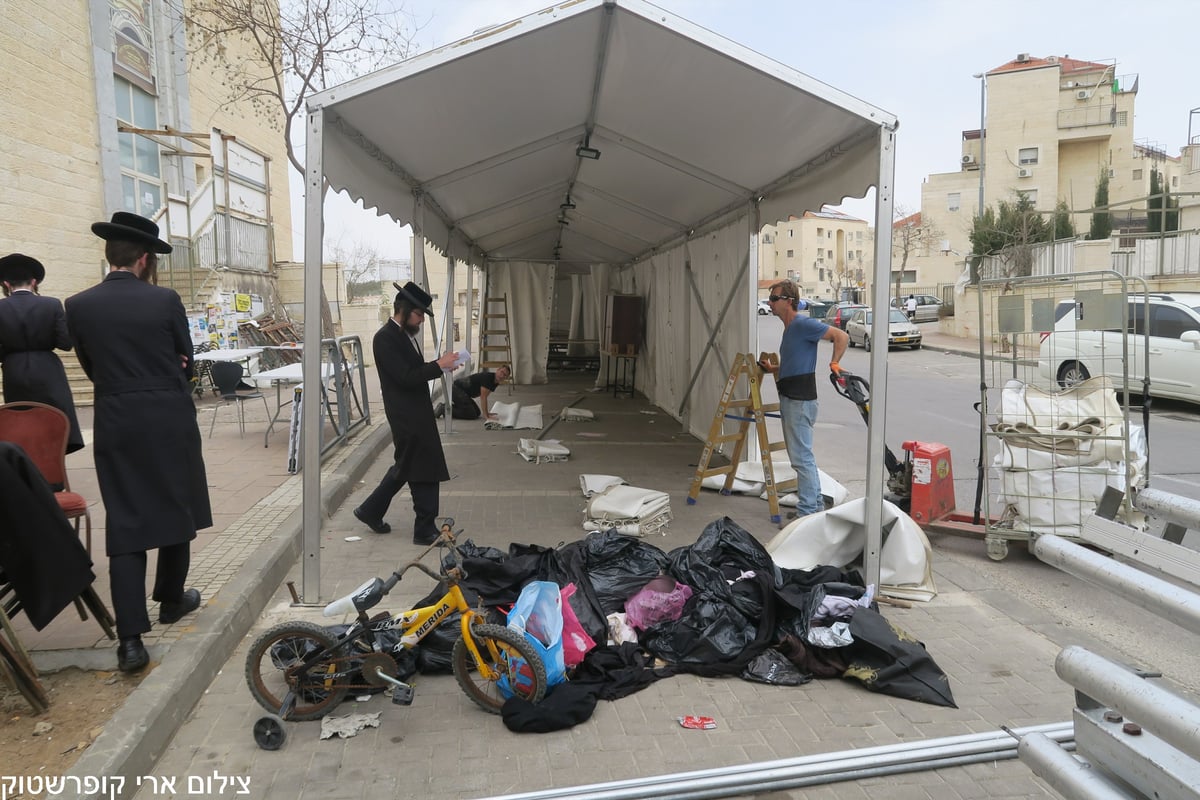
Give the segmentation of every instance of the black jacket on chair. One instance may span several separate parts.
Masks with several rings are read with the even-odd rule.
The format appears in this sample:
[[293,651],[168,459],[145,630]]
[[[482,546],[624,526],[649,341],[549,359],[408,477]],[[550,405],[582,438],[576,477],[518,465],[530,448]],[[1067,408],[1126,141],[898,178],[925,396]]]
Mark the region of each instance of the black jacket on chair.
[[41,630],[95,580],[91,559],[60,507],[45,479],[20,447],[10,442],[0,442],[0,549],[0,568],[5,582],[10,583],[35,629]]

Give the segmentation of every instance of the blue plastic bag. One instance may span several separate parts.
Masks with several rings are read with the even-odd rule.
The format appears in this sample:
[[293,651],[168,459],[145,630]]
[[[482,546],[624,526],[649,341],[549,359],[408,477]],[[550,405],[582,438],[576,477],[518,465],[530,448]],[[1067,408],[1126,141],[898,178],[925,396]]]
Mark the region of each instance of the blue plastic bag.
[[[547,686],[553,686],[566,680],[562,638],[563,620],[561,591],[557,583],[546,581],[532,581],[525,586],[508,615],[507,627],[522,633],[542,659],[547,673]],[[505,682],[501,681],[500,685],[506,696],[510,693]]]

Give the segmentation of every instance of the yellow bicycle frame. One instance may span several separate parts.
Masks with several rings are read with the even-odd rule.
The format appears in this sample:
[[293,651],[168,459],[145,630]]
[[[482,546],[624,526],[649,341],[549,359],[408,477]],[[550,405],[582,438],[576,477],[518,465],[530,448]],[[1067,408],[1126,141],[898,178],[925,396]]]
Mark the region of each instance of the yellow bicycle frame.
[[[502,676],[489,666],[500,658],[497,652],[489,652],[490,660],[483,657],[471,632],[471,627],[478,615],[468,604],[459,586],[453,583],[446,593],[435,604],[409,610],[400,615],[401,641],[405,647],[413,647],[442,623],[454,611],[462,612],[461,631],[464,642],[481,676],[489,681],[496,681]],[[494,650],[494,645],[489,645],[489,651]]]

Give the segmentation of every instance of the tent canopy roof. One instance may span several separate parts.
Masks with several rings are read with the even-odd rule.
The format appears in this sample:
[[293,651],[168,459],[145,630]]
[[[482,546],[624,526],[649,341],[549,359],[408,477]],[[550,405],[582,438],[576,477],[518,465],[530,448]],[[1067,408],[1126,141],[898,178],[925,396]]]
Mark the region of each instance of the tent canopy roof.
[[[497,259],[629,263],[760,200],[760,220],[765,223],[864,193],[878,182],[880,134],[896,128],[892,115],[639,0],[573,0],[497,27],[313,96],[308,109],[323,111],[323,171],[330,185],[403,224],[412,223],[430,241],[462,260]],[[581,146],[600,152],[597,159],[580,156]],[[417,218],[416,197],[425,208]]]

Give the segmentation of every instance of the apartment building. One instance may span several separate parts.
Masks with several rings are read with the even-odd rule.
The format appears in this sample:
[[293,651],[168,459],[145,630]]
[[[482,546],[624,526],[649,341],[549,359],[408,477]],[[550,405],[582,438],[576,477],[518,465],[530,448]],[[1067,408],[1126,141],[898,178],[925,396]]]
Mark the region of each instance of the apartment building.
[[[190,307],[215,290],[271,296],[274,263],[291,258],[291,210],[281,113],[236,96],[229,76],[216,61],[200,61],[189,36],[187,10],[192,0],[89,0],[77,3],[49,3],[42,0],[8,0],[0,5],[0,179],[0,253],[23,252],[40,259],[48,268],[44,292],[64,298],[98,282],[106,271],[101,243],[90,231],[90,224],[123,209],[155,218],[177,250],[160,264],[160,282],[174,286]],[[208,42],[245,68],[250,59],[238,59],[238,40]]]
[[982,129],[964,131],[956,171],[929,175],[922,188],[922,219],[943,234],[938,252],[917,259],[921,283],[954,281],[971,249],[969,234],[982,197],[984,209],[1025,194],[1040,212],[1050,215],[1060,200],[1068,205],[1077,234],[1087,235],[1099,177],[1107,175],[1114,232],[1146,229],[1146,196],[1150,193],[1152,172],[1157,169],[1172,192],[1179,189],[1180,159],[1169,156],[1161,145],[1135,139],[1134,120],[1139,78],[1137,74],[1119,74],[1115,60],[1088,61],[1062,56],[1034,57],[1022,53],[1013,60],[988,71],[982,76],[985,107]]
[[[867,222],[837,211],[824,209],[819,212],[806,212],[800,217],[792,216],[773,225],[766,225],[759,235],[759,285],[767,288],[774,280],[789,279],[796,282],[803,296],[828,300],[837,300],[863,292],[870,278],[873,265],[873,236]],[[766,290],[762,288],[759,295],[766,297]]]

